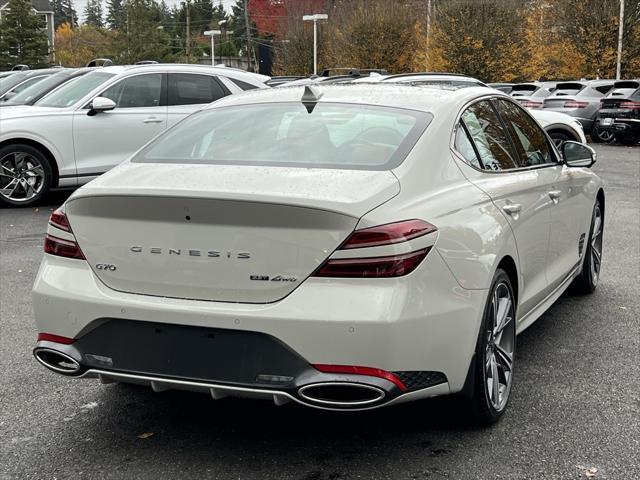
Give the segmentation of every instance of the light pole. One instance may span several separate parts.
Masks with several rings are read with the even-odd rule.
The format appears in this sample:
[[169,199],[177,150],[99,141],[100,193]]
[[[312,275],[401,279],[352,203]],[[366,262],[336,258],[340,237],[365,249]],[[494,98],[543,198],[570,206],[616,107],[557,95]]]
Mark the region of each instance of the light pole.
[[313,61],[313,70],[314,70],[313,74],[317,76],[317,22],[320,20],[328,20],[328,14],[314,14],[312,15],[305,15],[302,17],[303,21],[313,21],[314,33],[314,38]]
[[211,38],[211,65],[214,66],[215,59],[214,50],[214,36],[216,35],[220,35],[222,31],[218,30],[209,30],[204,32],[205,37],[206,36],[210,36]]
[[623,42],[624,20],[624,10],[625,4],[624,0],[620,0],[619,28],[618,35],[617,61],[616,64],[616,80],[621,80],[621,68],[622,46]]

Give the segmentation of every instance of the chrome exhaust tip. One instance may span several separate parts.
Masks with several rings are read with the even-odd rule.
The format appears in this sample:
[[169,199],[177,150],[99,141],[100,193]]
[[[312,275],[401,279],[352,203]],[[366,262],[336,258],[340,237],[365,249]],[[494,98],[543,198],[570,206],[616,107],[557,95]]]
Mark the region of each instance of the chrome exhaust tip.
[[307,385],[302,387],[297,391],[300,398],[312,403],[330,406],[336,408],[343,408],[358,407],[376,403],[381,401],[386,395],[385,391],[375,386],[357,383],[345,382],[324,382]]
[[79,374],[82,368],[78,361],[66,354],[56,350],[44,347],[37,347],[33,353],[37,361],[46,367],[57,373],[68,375],[75,375]]

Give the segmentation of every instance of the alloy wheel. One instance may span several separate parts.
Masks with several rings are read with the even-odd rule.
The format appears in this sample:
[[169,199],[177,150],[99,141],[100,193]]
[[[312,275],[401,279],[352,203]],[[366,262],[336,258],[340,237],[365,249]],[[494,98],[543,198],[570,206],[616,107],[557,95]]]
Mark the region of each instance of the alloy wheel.
[[28,153],[19,151],[15,151],[7,154],[0,159],[0,196],[17,203],[28,202],[35,198],[42,190],[45,184],[45,172],[42,163],[36,158]]
[[597,285],[600,270],[602,253],[603,231],[602,212],[599,204],[597,204],[594,210],[594,216],[591,240],[591,249],[590,274],[593,285]]
[[487,321],[485,356],[485,387],[490,404],[498,412],[502,411],[506,406],[511,388],[513,372],[513,362],[515,347],[515,310],[513,298],[509,286],[504,282],[499,282],[493,290],[489,312],[490,317]]

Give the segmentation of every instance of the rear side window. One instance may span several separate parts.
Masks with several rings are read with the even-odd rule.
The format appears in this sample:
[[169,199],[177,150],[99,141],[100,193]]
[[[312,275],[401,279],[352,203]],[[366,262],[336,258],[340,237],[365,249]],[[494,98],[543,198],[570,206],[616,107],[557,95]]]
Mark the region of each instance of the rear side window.
[[240,88],[245,91],[260,88],[256,86],[246,82],[230,77],[224,77],[226,78],[235,84]]
[[516,163],[513,158],[512,149],[508,135],[500,120],[496,114],[491,104],[488,100],[484,100],[471,105],[462,115],[462,119],[474,143],[484,169],[491,171],[495,171],[506,170],[516,168]]
[[276,103],[239,105],[204,110],[191,116],[141,151],[132,161],[155,163],[182,163],[329,168],[334,169],[386,170],[397,167],[405,158],[432,119],[431,114],[419,111],[368,105],[319,102],[310,113],[300,101]]
[[556,159],[547,140],[546,136],[542,130],[533,119],[518,106],[511,102],[503,100],[497,100],[496,103],[499,111],[504,120],[510,127],[513,133],[516,148],[520,167],[528,167],[555,163]]
[[170,72],[168,87],[168,105],[184,105],[207,104],[219,99],[227,95],[226,91],[214,77],[209,75],[187,74],[178,73],[172,74]]
[[604,95],[608,93],[613,87],[613,85],[604,85],[593,88],[595,89],[595,90]]
[[462,123],[460,123],[456,131],[455,142],[455,149],[469,164],[479,169],[483,169],[481,165],[473,145],[467,131]]
[[126,78],[107,89],[100,96],[108,98],[112,100],[116,103],[116,108],[134,108],[155,107],[160,106],[161,101],[162,83],[162,73],[138,75]]

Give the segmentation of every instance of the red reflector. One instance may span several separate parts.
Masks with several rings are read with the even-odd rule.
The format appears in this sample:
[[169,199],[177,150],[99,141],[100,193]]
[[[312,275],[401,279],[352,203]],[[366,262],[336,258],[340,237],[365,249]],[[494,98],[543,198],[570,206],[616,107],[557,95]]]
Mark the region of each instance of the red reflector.
[[564,104],[564,108],[584,108],[588,106],[588,102],[574,101],[566,101]]
[[370,278],[386,278],[403,276],[413,272],[429,252],[431,247],[428,247],[417,251],[406,254],[382,257],[362,258],[329,259],[312,275],[316,277]]
[[397,222],[359,230],[352,233],[339,249],[364,248],[392,244],[406,241],[437,231],[436,227],[422,220],[406,220],[408,221]]
[[393,383],[403,391],[407,390],[407,388],[401,380],[392,373],[377,368],[357,366],[339,365],[316,364],[312,366],[323,373],[334,373],[351,374],[372,376],[385,379]]
[[56,335],[48,333],[39,333],[37,337],[37,341],[46,341],[58,343],[68,345],[73,343],[76,339]]
[[49,223],[53,226],[57,228],[67,232],[71,232],[71,228],[67,218],[64,212],[58,209],[54,211],[51,215],[49,219]]
[[632,101],[628,102],[622,102],[619,107],[619,108],[630,109],[640,109],[640,102],[635,102]]
[[45,238],[44,249],[45,253],[57,256],[84,260],[85,256],[76,242],[74,241],[63,239],[47,234]]

